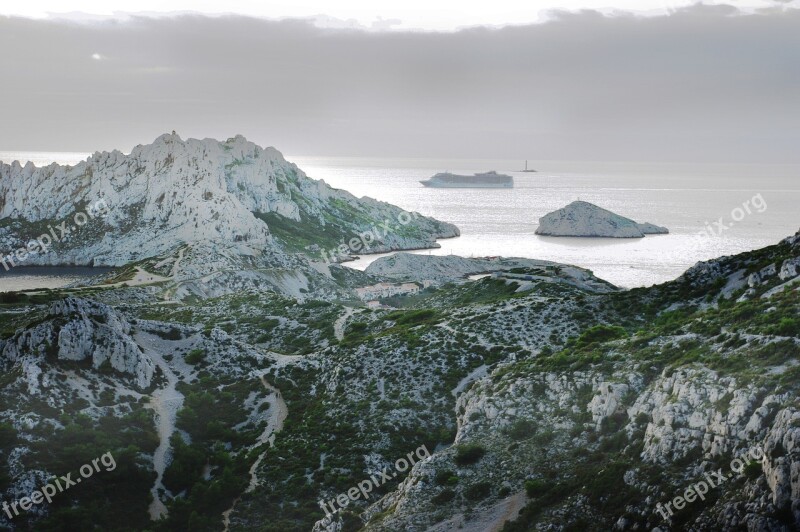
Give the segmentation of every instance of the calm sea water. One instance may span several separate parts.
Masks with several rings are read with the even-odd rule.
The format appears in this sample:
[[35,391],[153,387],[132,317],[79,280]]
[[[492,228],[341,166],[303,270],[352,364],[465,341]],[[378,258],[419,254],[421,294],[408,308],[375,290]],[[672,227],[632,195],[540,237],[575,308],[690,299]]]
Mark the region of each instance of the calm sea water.
[[[441,249],[418,253],[451,254],[466,256],[504,255],[543,259],[586,267],[604,279],[623,287],[645,286],[671,280],[698,261],[755,249],[772,244],[800,229],[800,165],[710,165],[614,163],[576,163],[552,161],[529,161],[529,167],[537,169],[538,173],[517,173],[525,161],[481,160],[415,160],[302,157],[286,157],[304,169],[308,175],[361,196],[369,196],[458,225],[463,235],[456,239],[440,240]],[[540,217],[579,198],[636,220],[666,226],[671,234],[634,239],[603,239],[542,237],[534,234]],[[515,189],[425,189],[418,181],[441,171],[469,173],[491,170],[514,175]],[[758,194],[766,206],[761,213],[750,205],[750,213],[737,222],[743,204]],[[718,236],[703,239],[696,236],[709,225],[715,227],[720,218],[728,228]],[[350,265],[363,268],[376,257],[366,256]]]
[[51,289],[59,288],[88,277],[108,272],[112,268],[98,267],[42,267],[36,266],[30,267],[18,266],[7,271],[0,265],[0,292],[50,288]]
[[[311,176],[359,196],[368,196],[456,224],[461,229],[462,237],[440,241],[441,249],[418,251],[424,253],[476,256],[497,255],[536,258],[583,266],[616,285],[627,287],[645,286],[673,279],[697,261],[743,252],[775,243],[800,229],[800,165],[727,165],[530,161],[529,167],[538,169],[537,173],[520,173],[525,161],[489,160],[445,160],[286,156]],[[539,217],[576,199],[589,201],[640,222],[647,221],[670,228],[670,234],[634,239],[598,239],[542,237],[534,234]],[[417,182],[441,171],[469,173],[491,170],[514,175],[514,189],[429,189]],[[0,153],[0,161],[31,160],[38,165],[51,163],[75,164],[89,155],[80,153]],[[712,238],[697,238],[697,234],[709,226],[716,227],[720,220],[728,228]],[[378,256],[368,255],[348,265],[362,269]],[[0,276],[0,290],[8,290],[8,282]],[[749,215],[742,205],[750,200]]]

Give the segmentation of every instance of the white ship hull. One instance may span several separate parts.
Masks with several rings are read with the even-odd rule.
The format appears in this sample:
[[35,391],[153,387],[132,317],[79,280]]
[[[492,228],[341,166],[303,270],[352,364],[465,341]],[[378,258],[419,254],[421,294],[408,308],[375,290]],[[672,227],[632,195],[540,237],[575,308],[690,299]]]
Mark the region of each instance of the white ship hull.
[[495,172],[494,170],[489,172],[479,173],[472,175],[458,175],[447,172],[437,174],[426,180],[420,181],[424,186],[434,188],[513,188],[513,177]]
[[435,183],[428,180],[424,181],[420,181],[425,187],[436,188],[513,188],[513,184],[509,183],[505,184],[479,183],[442,183],[444,182]]

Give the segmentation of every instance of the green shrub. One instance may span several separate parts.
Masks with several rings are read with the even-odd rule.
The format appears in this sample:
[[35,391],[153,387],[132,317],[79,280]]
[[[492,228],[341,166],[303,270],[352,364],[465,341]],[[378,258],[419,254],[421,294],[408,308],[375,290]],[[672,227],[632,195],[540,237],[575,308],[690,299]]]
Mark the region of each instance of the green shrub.
[[486,452],[485,448],[477,444],[466,444],[458,447],[454,457],[454,461],[457,465],[462,466],[470,465],[476,463],[484,456]]
[[744,467],[743,472],[746,477],[750,480],[754,480],[761,476],[763,469],[761,463],[757,461],[751,461]]
[[468,500],[477,501],[482,500],[489,496],[491,492],[491,483],[487,482],[479,482],[467,487],[464,491],[464,495]]
[[584,331],[578,338],[575,343],[576,349],[584,349],[594,344],[606,342],[624,337],[627,334],[624,328],[618,326],[596,325]]
[[155,334],[163,339],[168,340],[174,341],[181,340],[183,337],[181,330],[177,328],[173,327],[166,331],[157,330],[153,332]]
[[0,449],[5,450],[15,444],[17,440],[17,432],[11,424],[3,422],[4,423],[0,423]]
[[455,492],[451,489],[447,488],[432,498],[431,500],[434,504],[438,505],[442,505],[450,501],[455,497]]
[[0,303],[9,304],[18,303],[27,300],[27,295],[19,292],[10,291],[8,292],[0,292]]
[[453,486],[457,484],[459,479],[457,475],[453,471],[449,470],[441,470],[443,471],[438,471],[435,477],[435,482],[440,485],[447,486]]
[[185,361],[190,364],[196,365],[204,361],[205,357],[205,352],[201,349],[194,349],[189,352],[185,357]]
[[782,317],[777,325],[772,327],[769,332],[776,335],[783,336],[789,336],[800,337],[800,319],[787,317]]
[[435,321],[437,317],[436,311],[431,309],[420,309],[422,310],[406,311],[395,311],[390,313],[385,316],[385,319],[395,321],[397,325],[408,325],[412,326]]
[[530,437],[535,433],[536,425],[531,420],[525,419],[519,419],[505,429],[505,433],[513,440],[518,441],[526,439]]
[[531,498],[535,498],[540,496],[548,492],[550,488],[549,484],[543,480],[537,479],[526,481],[524,485],[527,496]]
[[165,471],[164,476],[164,485],[174,493],[178,493],[191,487],[202,478],[203,468],[207,461],[206,457],[202,450],[194,446],[187,445],[179,435],[176,434],[171,437],[172,453],[173,459],[169,466]]

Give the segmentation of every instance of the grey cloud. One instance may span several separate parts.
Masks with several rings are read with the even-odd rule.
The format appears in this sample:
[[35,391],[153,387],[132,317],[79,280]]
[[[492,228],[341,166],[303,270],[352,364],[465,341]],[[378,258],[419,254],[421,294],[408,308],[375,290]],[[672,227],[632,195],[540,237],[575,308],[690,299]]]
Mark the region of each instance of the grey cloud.
[[547,23],[498,29],[474,28],[453,32],[375,32],[341,28],[318,28],[308,21],[189,16],[84,23],[0,17],[0,117],[0,150],[63,150],[128,149],[173,128],[184,136],[227,138],[236,132],[289,153],[451,157],[610,160],[800,161],[797,146],[800,142],[800,10],[784,8],[747,16],[728,6],[697,6],[660,17],[604,16],[595,12],[553,13]]

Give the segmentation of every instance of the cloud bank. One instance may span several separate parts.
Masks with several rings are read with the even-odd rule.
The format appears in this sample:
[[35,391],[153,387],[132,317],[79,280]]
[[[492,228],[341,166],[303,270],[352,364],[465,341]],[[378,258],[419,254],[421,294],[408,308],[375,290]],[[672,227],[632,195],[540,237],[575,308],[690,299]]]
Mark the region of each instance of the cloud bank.
[[237,133],[292,154],[610,160],[800,162],[800,10],[782,7],[746,15],[729,6],[697,6],[659,17],[607,16],[592,11],[553,14],[546,23],[497,29],[477,28],[445,33],[383,32],[319,28],[306,21],[270,21],[252,18],[187,16],[87,23],[0,17],[0,120],[0,150],[61,150],[127,149],[172,129],[185,136],[225,138]]

